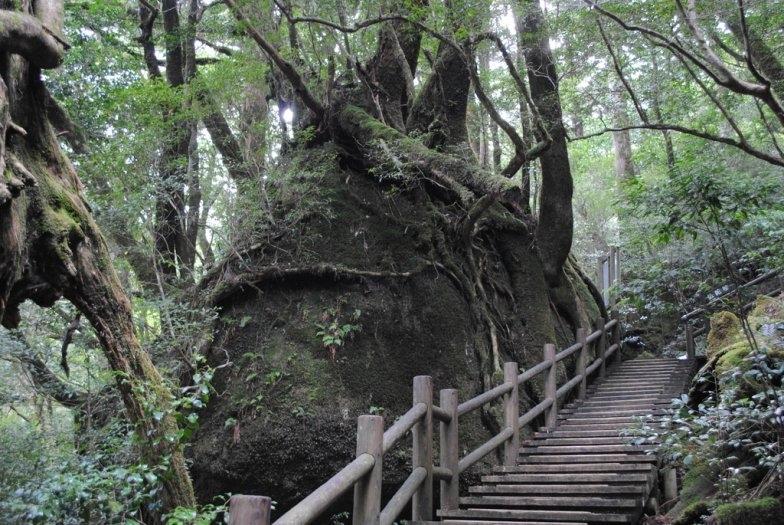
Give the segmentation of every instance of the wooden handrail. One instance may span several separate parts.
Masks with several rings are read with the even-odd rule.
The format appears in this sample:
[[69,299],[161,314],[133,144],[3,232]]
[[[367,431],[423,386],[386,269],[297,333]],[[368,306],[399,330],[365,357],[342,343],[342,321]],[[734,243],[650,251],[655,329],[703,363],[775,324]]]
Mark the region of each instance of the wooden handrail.
[[518,384],[521,384],[531,379],[537,375],[549,369],[552,365],[552,362],[544,361],[530,368],[524,372],[518,375]]
[[505,428],[505,429],[480,446],[478,447],[459,461],[458,472],[461,473],[481,459],[496,449],[512,436],[512,428]]
[[731,289],[721,294],[708,302],[705,307],[695,309],[683,315],[680,320],[683,322],[687,321],[701,314],[707,313],[709,307],[724,299],[725,297],[745,288],[759,284],[777,276],[780,272],[779,268],[767,272],[746,283]]
[[384,432],[383,445],[383,449],[384,453],[388,452],[396,443],[412,429],[414,425],[418,423],[427,412],[428,408],[425,403],[417,403],[395,422],[389,429]]
[[513,383],[503,383],[490,390],[483,393],[460,404],[457,411],[459,416],[464,415],[498,398],[511,391],[513,387]]
[[[504,382],[462,403],[458,403],[458,392],[453,389],[440,390],[439,406],[433,404],[433,389],[431,376],[416,376],[414,382],[412,407],[384,432],[381,416],[360,416],[358,420],[357,457],[341,470],[276,521],[275,525],[307,524],[313,521],[350,488],[354,487],[354,525],[377,522],[381,525],[392,525],[410,501],[413,520],[428,521],[433,519],[433,480],[441,483],[440,506],[443,510],[457,509],[459,502],[459,475],[500,447],[504,446],[504,464],[513,465],[518,454],[520,429],[544,414],[546,427],[552,428],[556,425],[559,400],[579,386],[578,398],[584,398],[588,377],[601,368],[602,376],[611,356],[617,353],[620,360],[620,324],[615,311],[612,320],[601,319],[597,330],[589,334],[582,328],[578,330],[575,343],[557,353],[554,345],[544,345],[543,361],[520,373],[515,362],[504,363]],[[501,431],[459,460],[459,417],[496,400],[504,396],[504,426]],[[410,432],[412,436],[412,472],[381,510],[381,487],[383,456]],[[519,416],[519,386],[544,372],[545,399]],[[579,352],[575,375],[558,388],[556,382],[556,364]],[[435,465],[433,450],[433,421],[439,425],[439,465]],[[593,341],[598,343],[597,358],[588,365],[588,348]],[[250,525],[245,521],[231,520],[238,525]],[[607,345],[610,335],[613,344]],[[268,520],[258,525],[268,525]]]
[[372,470],[375,463],[374,457],[369,454],[363,454],[355,459],[321,486],[301,501],[275,522],[275,525],[300,525],[312,522],[340,496],[360,479]]
[[380,513],[379,520],[380,525],[392,525],[427,477],[427,473],[426,469],[422,467],[415,468],[407,479],[403,483]]

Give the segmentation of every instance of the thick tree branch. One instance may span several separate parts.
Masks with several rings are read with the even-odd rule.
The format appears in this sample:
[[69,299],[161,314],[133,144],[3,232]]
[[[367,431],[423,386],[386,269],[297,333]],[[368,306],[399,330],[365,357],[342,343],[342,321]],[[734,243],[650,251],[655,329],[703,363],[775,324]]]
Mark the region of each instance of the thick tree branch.
[[273,45],[269,42],[252,26],[247,18],[238,7],[235,0],[225,0],[225,2],[230,8],[235,17],[244,28],[246,33],[252,38],[274,63],[287,79],[293,86],[296,93],[305,104],[315,115],[320,121],[325,113],[324,107],[313,95],[307,87],[300,74],[293,65],[289,62],[277,51]]
[[59,378],[52,372],[44,362],[30,347],[26,339],[19,333],[12,330],[9,334],[20,346],[19,350],[10,352],[12,357],[19,360],[25,367],[34,385],[40,393],[50,397],[62,405],[69,408],[79,408],[87,401],[88,393],[77,390]]
[[57,68],[62,62],[67,44],[35,17],[22,13],[6,10],[0,10],[0,49],[12,53],[21,55],[29,62],[43,69],[50,69]]

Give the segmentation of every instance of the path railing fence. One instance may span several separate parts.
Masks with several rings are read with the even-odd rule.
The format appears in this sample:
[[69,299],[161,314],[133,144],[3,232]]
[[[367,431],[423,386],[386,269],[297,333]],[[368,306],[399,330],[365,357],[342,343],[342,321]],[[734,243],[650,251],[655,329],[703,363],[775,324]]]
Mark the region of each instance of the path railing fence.
[[[516,464],[522,430],[543,415],[545,427],[554,428],[557,421],[558,407],[571,393],[579,399],[585,399],[589,377],[604,377],[611,357],[620,362],[621,328],[617,313],[613,313],[611,320],[601,319],[596,330],[590,333],[584,328],[578,329],[575,343],[559,352],[553,344],[544,345],[542,362],[521,372],[516,362],[504,363],[504,382],[485,392],[460,403],[457,389],[444,389],[439,391],[438,404],[434,402],[433,382],[431,376],[418,376],[413,379],[412,407],[384,431],[384,418],[377,415],[363,415],[358,417],[355,459],[277,520],[274,525],[303,525],[315,520],[349,490],[353,487],[353,525],[392,525],[410,502],[413,522],[434,520],[434,482],[440,483],[440,509],[455,510],[459,502],[459,475],[500,447],[504,465]],[[498,399],[503,401],[504,427],[500,432],[461,458],[459,436],[459,419],[463,416]],[[382,506],[383,461],[385,453],[410,434],[412,438],[411,459],[411,472],[392,497]],[[229,523],[233,525],[270,525],[270,499],[262,496],[235,495],[231,497]],[[544,373],[544,400],[520,415],[520,386]],[[577,358],[574,374],[562,386],[557,384],[556,364],[575,354]],[[598,356],[589,362],[592,343]],[[439,434],[437,454],[435,450],[433,435]]]
[[[697,308],[685,314],[680,318],[680,322],[684,324],[684,329],[686,341],[687,355],[688,359],[694,359],[696,355],[696,338],[706,334],[710,330],[709,319],[711,314],[729,306],[731,302],[747,289],[778,279],[773,288],[766,291],[764,295],[775,296],[781,293],[783,288],[780,269],[773,269],[737,287],[730,287],[724,292],[709,301],[703,307]],[[741,309],[744,314],[750,311],[754,306],[754,301],[743,305]]]
[[614,306],[616,302],[618,293],[616,285],[620,282],[621,273],[620,256],[620,249],[615,246],[610,246],[608,253],[598,258],[597,278],[596,282],[603,298],[605,306],[610,307]]

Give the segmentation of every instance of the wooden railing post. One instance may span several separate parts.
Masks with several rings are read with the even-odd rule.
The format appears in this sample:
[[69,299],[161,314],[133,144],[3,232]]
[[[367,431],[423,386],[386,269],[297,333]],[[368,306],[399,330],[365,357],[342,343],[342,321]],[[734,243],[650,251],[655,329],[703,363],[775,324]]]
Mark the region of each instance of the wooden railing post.
[[450,415],[451,419],[449,423],[440,422],[440,466],[450,470],[452,474],[451,479],[440,481],[440,509],[445,510],[453,510],[459,507],[459,475],[458,471],[459,457],[458,428],[458,391],[454,389],[442,389],[440,393],[440,408]]
[[229,514],[228,525],[270,525],[271,505],[271,498],[263,496],[232,495],[229,501]]
[[517,362],[506,362],[504,365],[504,382],[513,384],[512,390],[505,396],[504,406],[505,418],[505,428],[512,428],[512,436],[504,443],[504,465],[509,466],[514,466],[517,462],[517,457],[519,453],[520,440],[519,421],[519,408],[518,377],[519,371]]
[[606,291],[604,275],[604,260],[601,256],[598,259],[598,273],[597,286],[599,293],[606,305],[605,294]]
[[433,519],[433,476],[432,423],[432,403],[433,393],[432,378],[428,376],[415,376],[413,386],[413,404],[426,403],[427,410],[421,421],[413,427],[412,467],[415,469],[419,467],[425,467],[427,474],[425,480],[415,494],[412,500],[412,521],[427,521]]
[[544,361],[552,363],[546,376],[545,383],[545,395],[547,399],[552,399],[552,404],[548,409],[546,413],[546,425],[550,431],[555,428],[557,421],[557,394],[556,363],[555,358],[556,352],[556,348],[554,344],[544,344]]
[[374,415],[362,415],[358,417],[357,434],[357,444],[356,453],[358,457],[364,454],[370,454],[374,457],[375,462],[372,470],[354,485],[353,520],[353,525],[377,525],[381,508],[382,474],[383,440],[384,426],[383,417]]
[[607,349],[606,318],[602,317],[599,321],[599,329],[601,332],[598,344],[599,355],[601,359],[599,376],[603,379],[606,375],[606,364],[605,353]]
[[616,322],[613,333],[613,344],[616,344],[617,346],[615,361],[618,364],[620,364],[622,360],[621,349],[622,349],[621,336],[621,322],[619,313],[616,309],[612,313],[612,317]]
[[686,337],[687,359],[691,360],[695,359],[696,355],[695,341],[694,340],[693,329],[688,320],[685,329],[686,333]]
[[615,302],[616,272],[616,247],[612,246],[608,256],[608,281],[609,285],[607,306],[614,306]]
[[577,340],[581,346],[579,353],[577,365],[577,373],[582,375],[582,378],[579,384],[578,399],[583,400],[587,397],[587,376],[586,371],[588,358],[587,331],[584,327],[577,330]]

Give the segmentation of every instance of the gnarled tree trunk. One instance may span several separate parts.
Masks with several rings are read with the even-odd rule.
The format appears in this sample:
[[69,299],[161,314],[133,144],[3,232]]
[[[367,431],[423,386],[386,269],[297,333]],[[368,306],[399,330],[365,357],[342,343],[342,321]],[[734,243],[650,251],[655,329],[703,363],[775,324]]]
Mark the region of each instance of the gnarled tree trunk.
[[[172,395],[148,356],[141,348],[133,330],[131,306],[117,278],[104,240],[81,193],[81,183],[72,165],[60,147],[47,110],[47,101],[51,98],[41,78],[41,69],[58,67],[68,46],[62,36],[63,2],[39,0],[21,11],[0,9],[0,179],[0,317],[4,326],[15,327],[20,323],[19,304],[29,299],[42,306],[51,306],[60,296],[70,300],[93,325],[110,367],[114,371],[128,418],[135,424],[146,460],[157,465],[165,456],[170,458],[171,475],[163,480],[166,506],[193,505],[195,501],[189,477],[176,436],[177,429],[170,405]],[[153,417],[157,411],[164,417]]]

